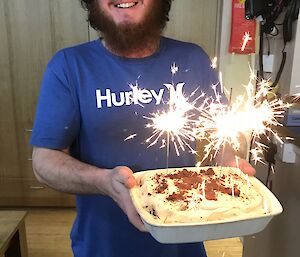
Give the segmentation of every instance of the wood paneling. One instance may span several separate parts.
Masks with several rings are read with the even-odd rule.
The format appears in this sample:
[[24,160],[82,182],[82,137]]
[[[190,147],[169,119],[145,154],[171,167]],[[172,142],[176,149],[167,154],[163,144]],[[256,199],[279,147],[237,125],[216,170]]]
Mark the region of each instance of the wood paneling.
[[54,51],[56,51],[61,48],[77,44],[88,41],[88,24],[86,21],[86,13],[81,6],[79,0],[51,0],[50,3],[50,10],[52,26],[52,34],[51,38]]
[[8,1],[2,0],[4,3],[6,18],[6,23],[8,42],[8,50],[10,62],[10,68],[11,78],[10,85],[13,96],[13,105],[15,116],[16,132],[15,136],[17,139],[17,148],[19,156],[19,160],[20,170],[17,175],[11,174],[12,177],[33,177],[30,167],[32,163],[27,160],[31,157],[31,148],[28,143],[28,139],[30,135],[34,118],[36,100],[38,94],[38,90],[46,60],[50,58],[51,54],[50,26],[49,3],[45,0],[38,1],[32,0],[18,0]]
[[[0,34],[1,38],[0,51],[0,73],[1,77],[0,81],[1,91],[0,97],[1,107],[0,112],[1,118],[0,129],[0,158],[1,162],[0,169],[1,182],[7,191],[0,190],[0,205],[7,204],[11,200],[15,199],[15,205],[22,203],[23,198],[23,205],[60,205],[60,193],[55,195],[51,192],[49,197],[45,194],[33,194],[27,190],[26,179],[34,179],[31,160],[32,148],[29,144],[34,118],[39,89],[45,67],[52,56],[58,49],[83,42],[88,41],[88,26],[84,16],[84,12],[81,7],[79,1],[67,0],[9,0],[0,0]],[[65,203],[64,196],[62,196],[63,203]],[[57,198],[58,204],[54,203]],[[11,198],[7,197],[12,194]]]
[[3,0],[0,0],[0,41],[1,39],[0,48],[0,176],[9,176],[12,174],[16,175],[20,172],[18,159],[19,159],[17,148],[16,129],[15,123],[14,102],[13,91],[11,86],[12,74],[10,67],[11,62],[10,57],[8,50],[8,36],[6,14],[6,7]]
[[[7,161],[12,165],[18,163],[21,168],[13,170],[8,170],[9,166],[1,173],[5,176],[14,177],[33,177],[31,170],[31,154],[32,150],[28,142],[30,137],[34,119],[36,104],[40,85],[44,69],[51,56],[59,49],[73,44],[77,44],[88,40],[88,34],[87,23],[84,18],[84,12],[81,8],[79,1],[66,0],[62,1],[56,0],[12,0],[10,1],[0,0],[2,13],[1,18],[1,37],[3,34],[4,43],[1,47],[1,56],[4,56],[1,72],[7,77],[1,81],[6,81],[4,87],[6,91],[1,98],[1,103],[3,98],[6,107],[3,111],[3,115],[7,120],[1,119],[1,128],[9,130],[11,137],[18,143],[13,146],[15,153],[11,150],[3,154],[1,158],[12,157],[15,161]],[[10,143],[6,138],[2,142],[6,142],[9,147]],[[12,115],[5,115],[5,112],[12,112]],[[7,151],[10,148],[5,145]]]
[[178,0],[173,2],[172,7],[170,14],[170,20],[168,24],[164,35],[185,41],[193,42],[203,47],[203,48],[212,58],[215,54],[216,36],[218,17],[218,0],[188,0],[180,1]]
[[1,202],[1,206],[54,206],[75,206],[75,198],[73,195],[65,194],[61,193],[50,188],[40,183],[35,179],[21,179],[7,178],[5,179],[0,179],[0,188]]

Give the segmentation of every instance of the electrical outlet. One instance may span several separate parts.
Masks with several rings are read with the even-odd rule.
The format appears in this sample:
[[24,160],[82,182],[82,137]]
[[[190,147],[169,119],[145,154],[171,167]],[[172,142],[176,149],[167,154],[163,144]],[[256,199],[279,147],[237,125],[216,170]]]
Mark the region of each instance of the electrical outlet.
[[271,73],[273,72],[274,56],[275,55],[271,54],[269,55],[263,55],[263,66],[264,72],[268,72]]
[[277,155],[278,159],[285,163],[295,163],[296,161],[296,155],[294,147],[294,144],[287,142],[281,142],[277,140],[275,140],[275,142],[277,146],[278,152],[277,150]]
[[[269,54],[271,55],[264,54],[263,57],[263,66],[264,72],[268,73],[272,73],[273,72],[274,58],[274,54]],[[256,55],[255,62],[255,67],[258,71],[259,67],[259,57],[260,56]]]

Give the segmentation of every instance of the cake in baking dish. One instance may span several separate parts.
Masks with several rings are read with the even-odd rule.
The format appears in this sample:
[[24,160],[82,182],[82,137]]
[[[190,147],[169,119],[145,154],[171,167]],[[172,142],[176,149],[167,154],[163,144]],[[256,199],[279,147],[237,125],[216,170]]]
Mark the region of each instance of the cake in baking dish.
[[228,167],[206,167],[189,170],[184,168],[182,169],[159,170],[156,172],[147,172],[140,175],[136,172],[136,177],[138,182],[137,189],[137,196],[143,209],[149,213],[157,223],[184,223],[220,220],[240,217],[250,218],[264,213],[268,213],[268,204],[264,199],[259,189],[252,185],[245,175],[241,172]]

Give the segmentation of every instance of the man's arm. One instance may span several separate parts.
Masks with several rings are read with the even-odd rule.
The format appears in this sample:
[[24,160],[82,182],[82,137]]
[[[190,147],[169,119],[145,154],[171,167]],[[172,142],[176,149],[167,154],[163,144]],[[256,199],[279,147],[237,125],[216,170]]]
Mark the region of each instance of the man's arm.
[[38,180],[42,183],[47,185],[52,188],[63,192],[75,194],[100,194],[110,196],[120,207],[126,214],[132,224],[142,231],[146,230],[131,200],[128,189],[135,185],[135,180],[130,169],[122,166],[111,169],[102,169],[79,161],[68,154],[67,151],[54,150],[34,147],[33,152],[33,170]]

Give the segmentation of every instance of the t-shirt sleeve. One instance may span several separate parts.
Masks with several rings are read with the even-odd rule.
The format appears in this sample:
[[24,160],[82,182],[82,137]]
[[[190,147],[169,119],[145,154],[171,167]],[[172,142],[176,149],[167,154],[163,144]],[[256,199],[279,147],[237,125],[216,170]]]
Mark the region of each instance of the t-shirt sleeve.
[[79,114],[78,102],[74,87],[70,82],[65,56],[64,52],[60,50],[52,59],[47,66],[43,78],[38,101],[35,120],[30,143],[34,146],[55,149],[65,149],[72,145],[77,136],[79,130],[80,112]]

